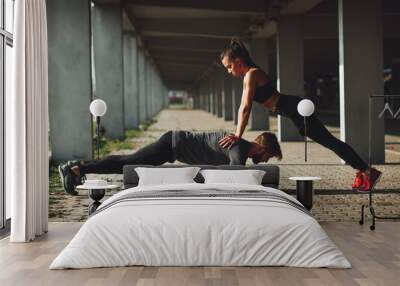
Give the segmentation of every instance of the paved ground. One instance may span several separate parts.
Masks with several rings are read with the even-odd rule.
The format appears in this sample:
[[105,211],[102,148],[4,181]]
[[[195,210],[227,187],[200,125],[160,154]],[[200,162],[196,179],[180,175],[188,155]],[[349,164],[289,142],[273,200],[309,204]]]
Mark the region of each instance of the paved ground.
[[[316,194],[314,207],[312,211],[319,221],[358,221],[360,204],[367,202],[367,195],[353,194],[350,189],[355,173],[351,167],[342,164],[339,158],[332,152],[313,142],[309,142],[308,162],[304,162],[304,142],[285,142],[281,144],[284,157],[281,161],[272,160],[268,163],[280,165],[281,174],[280,189],[292,191],[295,189],[295,183],[289,180],[289,176],[318,176],[323,179],[315,183]],[[143,137],[131,139],[139,146],[143,146],[155,140],[164,132],[168,130],[190,130],[194,131],[223,130],[234,131],[235,127],[232,122],[226,122],[222,119],[200,110],[164,110],[159,115],[156,123],[149,127]],[[377,212],[386,215],[400,214],[400,194],[395,192],[400,192],[400,153],[397,149],[400,144],[400,136],[386,136],[386,160],[388,164],[375,166],[383,172],[382,180],[377,186],[378,192],[384,192],[375,195]],[[78,197],[72,197],[57,191],[52,191],[50,195],[51,203],[50,207],[51,221],[81,221],[86,219],[88,202],[87,195],[82,191]],[[88,178],[104,178],[112,180],[118,184],[122,183],[122,175],[107,176],[101,175],[92,175]],[[244,138],[251,140],[256,137],[259,131],[245,131]],[[270,118],[271,131],[276,131],[276,118]],[[328,127],[335,136],[339,136],[339,128]],[[135,150],[123,150],[117,153],[131,153]],[[56,184],[52,189],[56,190],[61,187]]]

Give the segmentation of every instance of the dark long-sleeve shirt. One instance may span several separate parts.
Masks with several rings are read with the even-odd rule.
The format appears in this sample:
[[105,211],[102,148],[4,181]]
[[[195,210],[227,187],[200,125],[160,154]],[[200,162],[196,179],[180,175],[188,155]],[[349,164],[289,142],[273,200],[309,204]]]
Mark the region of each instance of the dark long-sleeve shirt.
[[196,133],[187,131],[174,131],[172,138],[172,147],[177,160],[187,164],[202,164],[221,165],[225,164],[236,165],[245,165],[248,155],[251,143],[243,139],[241,139],[233,144],[231,148],[222,148],[217,142],[228,134],[225,132],[200,132]]

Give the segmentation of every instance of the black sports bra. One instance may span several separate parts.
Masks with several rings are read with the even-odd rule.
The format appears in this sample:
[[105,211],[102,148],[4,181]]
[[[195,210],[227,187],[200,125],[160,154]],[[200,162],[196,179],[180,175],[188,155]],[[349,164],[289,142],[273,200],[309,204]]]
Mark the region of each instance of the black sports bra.
[[276,89],[273,85],[271,81],[270,81],[265,84],[266,85],[256,87],[255,92],[253,99],[255,101],[259,103],[263,103],[271,97],[275,93]]

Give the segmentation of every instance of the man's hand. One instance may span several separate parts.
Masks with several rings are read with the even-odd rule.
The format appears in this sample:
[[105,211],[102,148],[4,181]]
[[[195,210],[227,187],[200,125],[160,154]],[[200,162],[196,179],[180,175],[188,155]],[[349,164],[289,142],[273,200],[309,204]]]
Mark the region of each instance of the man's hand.
[[223,148],[231,148],[233,144],[239,140],[241,139],[233,134],[230,134],[219,140],[219,145]]

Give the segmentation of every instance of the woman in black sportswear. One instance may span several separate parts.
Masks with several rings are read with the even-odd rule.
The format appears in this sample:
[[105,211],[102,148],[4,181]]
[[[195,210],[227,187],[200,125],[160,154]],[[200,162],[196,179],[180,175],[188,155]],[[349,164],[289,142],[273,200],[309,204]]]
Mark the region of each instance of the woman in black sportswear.
[[[243,43],[238,40],[233,39],[230,43],[222,52],[220,56],[222,63],[229,73],[236,77],[243,77],[243,89],[241,102],[238,113],[238,122],[235,134],[230,134],[219,141],[220,145],[225,148],[229,146],[241,138],[247,124],[251,110],[253,101],[258,102],[268,109],[292,120],[301,135],[304,136],[304,122],[303,117],[297,112],[297,105],[303,99],[300,97],[281,94],[274,88],[268,75],[254,63]],[[378,181],[382,173],[374,168],[369,168],[367,163],[363,161],[357,153],[349,145],[333,136],[320,121],[314,113],[308,120],[307,136],[318,143],[334,152],[348,164],[358,171],[352,188],[361,191],[370,191]]]

